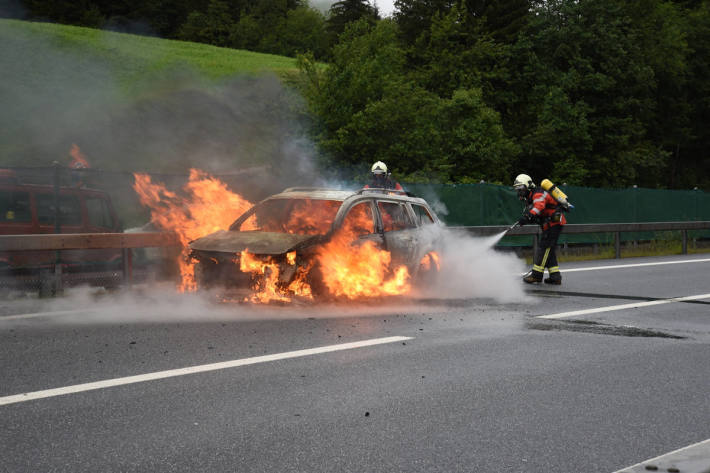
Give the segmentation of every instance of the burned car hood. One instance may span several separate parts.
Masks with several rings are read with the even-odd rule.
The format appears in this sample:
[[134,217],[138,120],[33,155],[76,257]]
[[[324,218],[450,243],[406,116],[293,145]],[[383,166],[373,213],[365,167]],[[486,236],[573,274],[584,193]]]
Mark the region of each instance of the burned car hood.
[[246,231],[242,232],[221,230],[193,241],[189,245],[192,250],[210,252],[238,253],[246,249],[253,254],[277,255],[292,251],[307,245],[311,240],[318,241],[323,235],[306,235],[256,231]]

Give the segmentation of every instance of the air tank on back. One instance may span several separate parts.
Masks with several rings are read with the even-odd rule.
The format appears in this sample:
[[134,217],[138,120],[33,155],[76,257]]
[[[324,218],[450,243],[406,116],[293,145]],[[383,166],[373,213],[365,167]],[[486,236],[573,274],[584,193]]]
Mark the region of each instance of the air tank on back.
[[546,191],[551,194],[553,198],[555,198],[566,210],[575,207],[568,202],[567,197],[559,188],[548,179],[543,179],[541,183],[541,187]]

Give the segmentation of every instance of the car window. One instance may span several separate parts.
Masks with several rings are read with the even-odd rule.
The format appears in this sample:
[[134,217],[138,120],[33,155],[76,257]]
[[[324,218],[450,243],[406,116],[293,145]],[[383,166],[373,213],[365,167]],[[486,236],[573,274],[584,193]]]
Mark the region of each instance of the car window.
[[421,226],[435,223],[434,220],[428,211],[425,207],[417,204],[411,204],[415,214],[417,223]]
[[313,199],[272,199],[259,204],[256,208],[255,213],[243,222],[239,227],[239,231],[256,230],[270,232],[287,233],[308,235],[325,234],[330,230],[336,214],[342,203],[341,201]]
[[0,193],[0,222],[15,222],[22,223],[31,222],[32,219],[29,193],[20,191],[10,191],[2,190]]
[[107,201],[104,198],[90,197],[85,200],[87,211],[89,224],[96,227],[113,228],[113,221]]
[[350,209],[344,219],[341,229],[351,235],[360,236],[375,233],[375,229],[371,206],[369,202],[361,202]]
[[[65,225],[81,225],[82,221],[81,210],[78,197],[71,195],[59,195],[59,208],[60,224]],[[54,224],[55,212],[54,194],[36,194],[38,220],[40,224]]]
[[416,227],[409,216],[403,203],[383,202],[378,202],[378,206],[383,225],[384,232],[402,230]]

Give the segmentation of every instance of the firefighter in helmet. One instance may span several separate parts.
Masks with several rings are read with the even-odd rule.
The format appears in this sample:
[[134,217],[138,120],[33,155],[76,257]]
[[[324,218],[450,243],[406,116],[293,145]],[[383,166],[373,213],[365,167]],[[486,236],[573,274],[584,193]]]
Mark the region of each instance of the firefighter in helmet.
[[380,161],[376,161],[372,166],[371,171],[371,182],[363,187],[366,188],[391,189],[402,191],[404,189],[399,183],[393,180],[388,172],[386,164]]
[[537,251],[534,256],[533,269],[522,278],[525,283],[537,283],[542,282],[545,268],[549,269],[549,277],[544,280],[545,283],[560,285],[562,280],[556,256],[556,247],[558,239],[566,220],[562,212],[563,207],[551,194],[541,187],[536,187],[531,177],[525,174],[520,174],[515,179],[513,186],[517,193],[519,199],[526,204],[523,214],[518,221],[520,226],[530,223],[538,223],[543,231]]

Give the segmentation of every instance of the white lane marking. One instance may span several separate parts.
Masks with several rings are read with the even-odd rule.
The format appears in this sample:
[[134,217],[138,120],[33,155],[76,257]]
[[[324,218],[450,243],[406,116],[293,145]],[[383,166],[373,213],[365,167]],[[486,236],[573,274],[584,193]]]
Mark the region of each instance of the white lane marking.
[[93,309],[74,309],[70,310],[50,311],[44,312],[30,313],[9,315],[7,316],[0,316],[0,321],[24,319],[27,319],[39,317],[46,317],[66,315],[84,313],[91,312]]
[[[710,463],[710,438],[709,439],[687,446],[625,468],[613,473],[631,473],[635,471],[679,471],[685,472],[694,471],[698,472],[703,471],[709,471]],[[668,467],[674,467],[672,470]],[[652,468],[645,468],[648,466]]]
[[641,302],[617,305],[572,311],[554,314],[536,316],[536,318],[547,319],[557,319],[575,316],[620,310],[645,307],[670,303],[697,300],[710,298],[710,294],[700,294],[702,295],[697,295],[673,298],[645,302]]
[[394,336],[388,337],[300,350],[215,363],[162,371],[69,386],[45,390],[0,397],[0,405],[4,405],[57,396],[142,382],[237,367],[273,361],[351,349],[390,343],[412,339],[414,337]]
[[710,262],[710,257],[705,259],[682,260],[674,261],[657,262],[647,263],[624,264],[614,265],[600,266],[579,268],[565,269],[562,271],[565,273],[569,272],[601,270],[630,268],[650,266],[673,264],[698,263],[701,262]]

